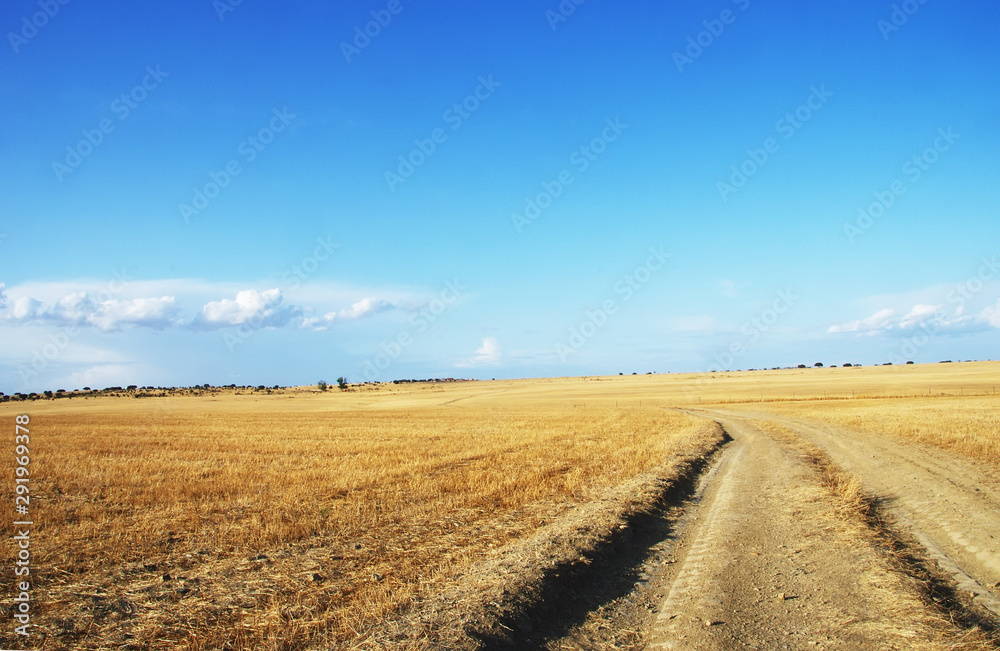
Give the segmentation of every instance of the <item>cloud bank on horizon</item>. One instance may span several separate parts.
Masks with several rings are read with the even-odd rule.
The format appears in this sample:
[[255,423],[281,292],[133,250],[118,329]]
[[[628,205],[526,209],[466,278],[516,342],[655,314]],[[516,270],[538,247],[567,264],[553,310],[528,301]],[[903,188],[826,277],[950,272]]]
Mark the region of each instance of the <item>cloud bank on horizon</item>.
[[[250,325],[255,328],[274,328],[291,327],[325,331],[333,322],[355,320],[397,308],[393,302],[373,297],[364,297],[339,310],[327,312],[319,316],[307,316],[315,311],[315,307],[288,304],[280,288],[239,290],[233,299],[226,297],[205,303],[192,315],[184,315],[184,303],[190,307],[198,298],[189,296],[182,302],[174,295],[155,297],[118,298],[116,294],[123,293],[129,282],[112,282],[104,289],[95,289],[92,283],[80,282],[77,289],[50,302],[41,301],[16,286],[10,291],[0,282],[0,324],[11,326],[90,327],[107,334],[131,328],[194,330],[210,330]],[[128,293],[142,292],[142,283]],[[57,291],[68,283],[60,282]]]

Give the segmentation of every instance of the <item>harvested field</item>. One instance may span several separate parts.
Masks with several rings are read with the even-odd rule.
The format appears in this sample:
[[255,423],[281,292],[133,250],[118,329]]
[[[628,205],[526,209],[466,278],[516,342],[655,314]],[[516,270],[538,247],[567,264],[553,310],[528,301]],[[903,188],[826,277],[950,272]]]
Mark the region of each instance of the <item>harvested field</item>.
[[[783,640],[787,632],[823,646],[849,634],[835,622],[854,617],[853,640],[914,637],[925,648],[989,648],[997,636],[990,609],[995,598],[991,505],[996,489],[997,399],[992,392],[997,363],[804,369],[699,375],[659,375],[355,386],[348,391],[293,388],[265,394],[216,389],[166,397],[80,397],[0,405],[0,419],[30,414],[33,640],[46,649],[201,649],[452,648],[640,649],[652,641],[669,646],[677,634],[716,645]],[[828,512],[866,527],[861,496],[910,524],[899,534],[935,547],[922,569],[944,581],[931,592],[891,575],[907,568],[862,548],[871,544],[861,528],[832,547],[823,531],[848,531],[823,520]],[[841,468],[835,500],[822,496],[823,478],[803,464],[786,439],[789,432],[826,451]],[[791,573],[796,591],[817,593],[789,604],[769,593],[789,595],[773,572]],[[829,574],[845,586],[866,582],[876,592],[836,591],[811,582]],[[722,586],[703,615],[701,573]],[[14,464],[4,470],[10,496],[0,511],[13,521]],[[868,605],[907,604],[896,616]],[[928,596],[950,594],[947,613]],[[0,573],[11,586],[14,567],[7,562]],[[19,645],[7,629],[0,643]],[[14,457],[12,436],[0,448]],[[867,554],[863,573],[852,559]]]
[[791,407],[785,405],[769,406],[769,410],[787,415],[793,415],[847,427],[856,430],[916,441],[955,451],[969,457],[983,461],[1000,471],[1000,396],[984,395],[973,397],[954,396],[897,398],[889,400],[879,399],[864,401],[829,401]]
[[[100,648],[109,644],[126,648],[300,648],[318,641],[337,643],[356,638],[418,596],[439,592],[490,551],[529,537],[550,521],[608,490],[663,464],[685,447],[701,456],[720,440],[713,423],[656,408],[578,408],[558,399],[527,406],[515,400],[496,400],[489,406],[441,405],[440,393],[419,389],[390,396],[391,408],[357,406],[357,394],[275,396],[270,398],[226,396],[210,402],[177,398],[165,409],[150,409],[149,401],[110,399],[32,405],[36,594],[43,595],[35,611],[50,648]],[[4,517],[12,518],[11,501],[5,502]],[[7,564],[5,582],[14,579]]]

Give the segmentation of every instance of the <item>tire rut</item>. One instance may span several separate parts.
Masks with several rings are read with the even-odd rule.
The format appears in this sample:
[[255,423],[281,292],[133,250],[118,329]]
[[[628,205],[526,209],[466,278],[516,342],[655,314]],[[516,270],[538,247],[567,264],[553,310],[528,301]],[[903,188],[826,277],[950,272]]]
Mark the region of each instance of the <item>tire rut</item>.
[[882,436],[864,434],[844,428],[797,419],[767,415],[768,419],[792,429],[806,441],[825,451],[835,463],[859,478],[867,490],[879,499],[881,507],[924,547],[941,569],[951,575],[960,589],[969,595],[973,603],[990,611],[994,617],[1000,618],[1000,506],[1000,486],[988,470],[979,468],[975,462],[927,445],[894,441]]
[[903,578],[888,571],[883,558],[859,534],[860,524],[849,525],[834,515],[835,502],[798,451],[760,431],[752,422],[719,414],[717,420],[733,438],[704,494],[703,505],[694,515],[674,553],[680,561],[674,567],[671,588],[661,606],[646,649],[777,649],[822,648],[834,649],[937,648],[937,634],[922,618],[926,611],[917,593],[909,589]]

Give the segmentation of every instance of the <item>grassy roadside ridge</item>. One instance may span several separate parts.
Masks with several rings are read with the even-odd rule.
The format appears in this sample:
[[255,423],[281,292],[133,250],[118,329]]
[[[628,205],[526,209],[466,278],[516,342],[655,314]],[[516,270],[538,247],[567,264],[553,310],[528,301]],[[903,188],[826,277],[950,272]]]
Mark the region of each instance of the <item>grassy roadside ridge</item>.
[[546,629],[558,628],[561,619],[570,618],[578,588],[593,586],[622,571],[633,555],[621,552],[633,539],[633,531],[651,518],[662,518],[663,511],[690,494],[699,475],[728,438],[719,424],[706,419],[703,431],[687,440],[666,463],[609,489],[596,499],[575,507],[545,526],[530,538],[502,548],[455,579],[448,588],[432,598],[415,604],[399,617],[359,640],[350,648],[437,649],[473,650],[538,641]]

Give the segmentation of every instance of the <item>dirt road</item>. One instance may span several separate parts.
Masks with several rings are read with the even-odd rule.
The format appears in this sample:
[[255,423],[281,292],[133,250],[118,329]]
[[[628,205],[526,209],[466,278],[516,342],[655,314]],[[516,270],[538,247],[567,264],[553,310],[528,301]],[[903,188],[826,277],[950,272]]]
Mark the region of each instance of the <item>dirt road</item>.
[[884,506],[930,553],[943,569],[953,574],[960,588],[976,596],[974,602],[1000,616],[1000,598],[995,588],[1000,582],[1000,482],[993,472],[955,454],[922,444],[900,442],[883,436],[864,434],[848,429],[799,419],[767,417],[795,431],[807,441],[827,452],[838,465],[860,478],[867,490],[884,500]]
[[[973,630],[969,622],[979,622],[995,633],[997,625],[972,614],[956,601],[948,611],[928,605],[926,588],[889,558],[881,545],[890,538],[879,535],[833,490],[802,441],[827,452],[834,462],[860,478],[867,490],[881,496],[902,527],[936,554],[939,566],[958,575],[959,590],[974,593],[978,604],[992,608],[995,581],[1000,487],[973,464],[949,453],[763,412],[691,410],[695,414],[717,421],[727,433],[682,481],[653,482],[663,495],[647,503],[660,505],[591,539],[592,516],[582,511],[538,534],[545,545],[518,546],[482,572],[469,572],[470,577],[523,574],[530,565],[536,577],[519,588],[497,594],[481,617],[465,614],[465,599],[446,599],[421,622],[461,620],[448,644],[422,634],[428,628],[397,626],[388,644],[370,648],[537,649],[554,650],[769,649],[914,649],[968,651],[999,648],[986,632]],[[461,615],[453,615],[453,604],[460,604]],[[602,500],[586,508],[604,508]],[[584,550],[578,540],[590,540]]]
[[[887,570],[886,561],[869,545],[860,525],[833,516],[834,500],[819,484],[815,472],[792,447],[765,434],[746,413],[700,412],[719,421],[734,440],[704,481],[704,491],[672,553],[677,562],[665,570],[670,589],[659,610],[647,649],[835,648],[840,649],[941,648],[943,632],[928,613],[909,579]],[[785,424],[831,454],[878,490],[891,491],[899,508],[911,515],[917,529],[971,574],[990,580],[997,554],[991,536],[1000,534],[994,491],[988,498],[973,476],[924,458],[891,442],[860,440],[818,425],[784,419]]]

